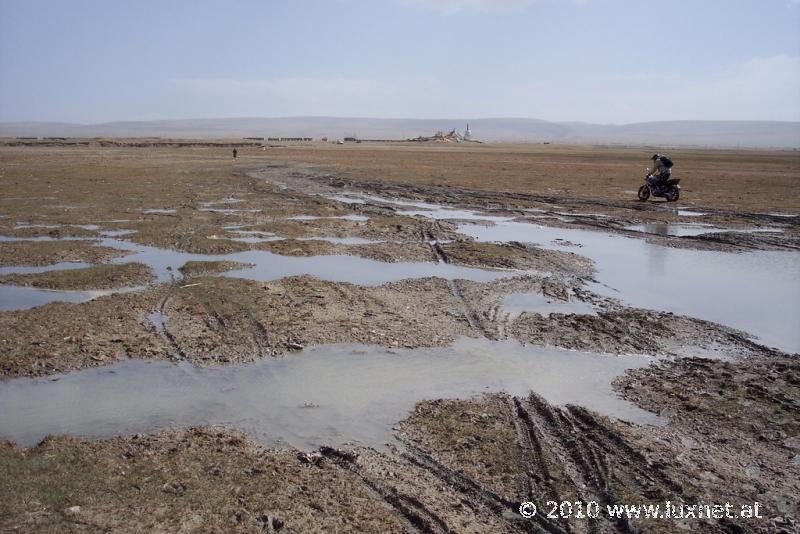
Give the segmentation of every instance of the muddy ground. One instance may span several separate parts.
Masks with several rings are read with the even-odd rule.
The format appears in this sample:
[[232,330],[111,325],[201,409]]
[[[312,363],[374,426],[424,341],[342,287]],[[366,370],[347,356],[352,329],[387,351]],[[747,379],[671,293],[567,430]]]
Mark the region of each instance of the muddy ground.
[[[0,312],[0,374],[5,380],[103,366],[125,358],[184,360],[203,366],[302,356],[301,349],[327,343],[361,343],[410,348],[448,345],[461,335],[597,352],[649,354],[659,363],[627,374],[615,383],[621,395],[662,418],[664,426],[639,426],[604,417],[577,406],[554,407],[538,396],[489,395],[470,399],[433,399],[421,403],[396,429],[393,450],[321,448],[317,451],[267,450],[233,428],[202,427],[94,441],[57,435],[28,450],[6,443],[0,446],[0,531],[185,530],[315,532],[343,531],[504,532],[669,532],[690,529],[706,532],[796,532],[800,511],[800,366],[795,358],[760,345],[743,332],[700,319],[629,307],[585,288],[594,273],[592,263],[570,242],[546,249],[519,243],[478,243],[456,232],[456,221],[398,214],[398,205],[341,202],[328,197],[350,192],[438,204],[547,225],[608,231],[675,247],[725,251],[799,250],[800,208],[791,192],[800,174],[797,152],[685,151],[672,154],[688,183],[680,204],[703,215],[683,214],[660,202],[635,202],[640,150],[573,147],[360,147],[298,146],[265,151],[246,148],[237,162],[219,147],[102,147],[91,144],[76,147],[0,146],[0,268],[44,267],[63,262],[83,262],[88,267],[37,272],[3,271],[0,284],[59,290],[79,290],[145,286],[79,303],[52,303],[30,309]],[[264,283],[228,276],[246,265],[223,258],[188,262],[160,277],[145,265],[126,260],[109,238],[176,251],[216,255],[258,249],[286,256],[349,255],[388,263],[422,261],[493,270],[507,277],[485,282],[425,277],[369,286],[353,282],[330,282],[299,274]],[[624,503],[761,503],[763,519],[654,520],[546,518],[546,501]],[[537,292],[557,301],[577,300],[594,306],[595,314],[507,315],[501,305],[507,294]],[[701,223],[732,230],[781,230],[750,233],[730,231],[683,237],[636,233],[628,227],[648,223]],[[523,520],[517,509],[522,500],[537,502],[539,516]]]

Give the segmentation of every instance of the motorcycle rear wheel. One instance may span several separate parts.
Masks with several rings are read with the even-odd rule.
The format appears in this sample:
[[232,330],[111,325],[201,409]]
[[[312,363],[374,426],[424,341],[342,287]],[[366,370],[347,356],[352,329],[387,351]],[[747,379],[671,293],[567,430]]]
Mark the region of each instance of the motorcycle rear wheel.
[[646,201],[649,199],[650,195],[650,189],[647,185],[643,185],[639,188],[638,193],[638,197],[640,201]]

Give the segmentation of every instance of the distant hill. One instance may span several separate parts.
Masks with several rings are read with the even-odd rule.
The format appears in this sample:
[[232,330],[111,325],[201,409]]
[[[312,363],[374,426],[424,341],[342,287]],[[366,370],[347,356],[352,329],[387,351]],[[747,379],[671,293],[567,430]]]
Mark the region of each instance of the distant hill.
[[640,145],[775,148],[800,148],[800,123],[773,121],[676,121],[607,125],[572,122],[552,122],[534,119],[511,118],[463,119],[388,119],[321,117],[288,117],[284,118],[227,118],[114,122],[85,125],[81,124],[30,122],[0,123],[0,137],[28,136],[97,137],[144,137],[151,136],[187,138],[266,137],[311,137],[317,139],[326,135],[330,140],[352,135],[362,139],[404,139],[430,135],[438,131],[463,130],[468,122],[475,138],[486,141],[586,143]]

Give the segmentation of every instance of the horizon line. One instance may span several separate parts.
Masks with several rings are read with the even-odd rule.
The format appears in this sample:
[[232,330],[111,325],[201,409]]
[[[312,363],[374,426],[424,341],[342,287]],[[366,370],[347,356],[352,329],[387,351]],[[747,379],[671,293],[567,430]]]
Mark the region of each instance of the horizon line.
[[125,123],[145,123],[195,121],[252,120],[320,119],[356,120],[411,121],[477,121],[500,120],[515,120],[534,121],[555,124],[585,124],[607,126],[627,126],[639,124],[680,123],[692,122],[697,123],[767,123],[800,124],[800,121],[788,120],[754,119],[680,119],[618,123],[591,122],[579,120],[550,120],[533,117],[508,116],[486,117],[439,117],[431,118],[409,117],[380,117],[358,116],[318,115],[287,115],[285,116],[246,116],[212,117],[159,118],[149,119],[122,119],[99,122],[75,122],[56,120],[0,120],[0,124],[4,125],[23,124],[54,124],[86,127]]

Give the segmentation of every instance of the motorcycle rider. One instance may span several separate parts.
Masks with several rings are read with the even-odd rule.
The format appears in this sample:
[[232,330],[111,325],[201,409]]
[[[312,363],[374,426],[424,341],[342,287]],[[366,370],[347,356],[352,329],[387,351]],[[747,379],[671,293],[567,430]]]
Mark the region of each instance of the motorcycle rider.
[[672,161],[665,155],[657,153],[650,158],[654,161],[654,166],[649,176],[655,177],[656,181],[663,184],[671,177],[671,169],[673,165]]

